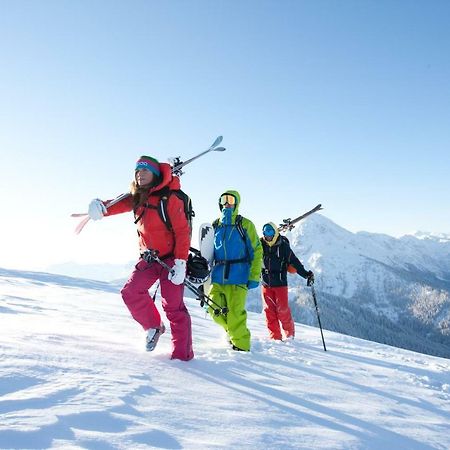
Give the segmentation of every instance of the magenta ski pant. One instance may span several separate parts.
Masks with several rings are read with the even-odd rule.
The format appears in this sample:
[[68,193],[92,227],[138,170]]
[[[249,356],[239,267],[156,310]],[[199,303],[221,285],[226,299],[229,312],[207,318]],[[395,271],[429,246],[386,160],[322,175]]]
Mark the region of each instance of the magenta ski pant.
[[[122,297],[132,316],[146,330],[159,327],[161,322],[161,316],[155,304],[148,291],[159,278],[162,301],[162,305],[170,325],[172,337],[172,359],[189,360],[193,358],[191,318],[183,300],[184,285],[176,285],[168,280],[168,271],[156,262],[150,264],[141,259],[137,264],[129,279],[121,291]],[[168,257],[165,261],[169,266],[173,266],[173,259]]]

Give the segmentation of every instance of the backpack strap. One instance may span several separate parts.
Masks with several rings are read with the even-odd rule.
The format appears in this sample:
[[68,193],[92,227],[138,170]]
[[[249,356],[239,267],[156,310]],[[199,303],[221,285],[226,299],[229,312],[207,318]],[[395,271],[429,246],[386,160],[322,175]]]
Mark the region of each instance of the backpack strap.
[[[234,225],[237,229],[241,237],[244,241],[246,244],[246,233],[244,228],[242,225],[242,221],[243,217],[241,215],[237,215],[235,221]],[[220,219],[215,219],[212,224],[213,228],[215,229],[219,226],[220,222]]]
[[[237,215],[235,221],[235,223],[230,226],[235,226],[237,229],[245,245],[247,254],[249,253],[247,247],[246,232],[242,224],[243,218],[241,215]],[[215,219],[212,224],[214,230],[218,227],[220,223],[220,219]]]
[[173,227],[168,211],[168,203],[169,199],[172,194],[176,195],[183,203],[183,208],[191,233],[192,231],[192,221],[195,216],[195,212],[193,211],[191,199],[183,190],[172,190],[166,185],[164,188],[150,195],[155,196],[159,195],[160,199],[159,202],[156,206],[146,203],[143,205],[144,209],[142,213],[136,218],[134,223],[137,224],[143,217],[147,209],[156,209],[161,220],[166,226],[169,231],[173,233]]
[[162,193],[157,209],[159,215],[161,219],[165,224],[169,231],[173,232],[173,229],[171,221],[168,213],[167,212],[167,206],[168,200],[170,196],[174,191],[170,191],[168,188],[167,191]]
[[[247,245],[246,232],[242,224],[243,217],[241,215],[237,215],[235,221],[234,225],[238,231],[244,243],[246,254],[246,256],[242,258],[229,260],[215,260],[213,265],[225,265],[224,279],[228,279],[231,264],[244,263],[250,263],[250,253]],[[218,226],[220,221],[217,218],[212,225],[215,230]]]
[[169,198],[172,194],[174,195],[183,202],[183,210],[189,226],[190,231],[192,234],[192,223],[195,213],[192,207],[192,202],[190,197],[183,191],[181,189],[177,190],[172,190],[168,189],[167,194],[165,194],[161,197],[159,213],[161,218],[164,222],[169,230],[169,231],[173,231],[172,224],[168,213],[167,212],[167,205]]
[[155,194],[150,194],[156,196],[157,193],[160,197],[160,200],[157,206],[146,203],[142,205],[144,209],[138,217],[136,217],[134,223],[137,224],[144,216],[147,209],[153,209],[157,210],[158,214],[163,222],[165,223],[169,231],[173,231],[172,225],[169,217],[167,213],[167,202],[170,195],[172,191],[166,186],[159,191],[155,192]]
[[248,253],[246,238],[246,232],[242,224],[243,218],[240,214],[236,216],[235,225],[245,244],[247,252]]

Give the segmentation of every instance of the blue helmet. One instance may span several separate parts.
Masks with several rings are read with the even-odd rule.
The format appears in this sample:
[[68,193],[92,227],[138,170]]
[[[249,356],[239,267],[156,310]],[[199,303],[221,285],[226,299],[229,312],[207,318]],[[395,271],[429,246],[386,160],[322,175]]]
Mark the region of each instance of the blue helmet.
[[263,228],[263,234],[264,236],[273,237],[275,234],[275,230],[271,224],[265,224]]

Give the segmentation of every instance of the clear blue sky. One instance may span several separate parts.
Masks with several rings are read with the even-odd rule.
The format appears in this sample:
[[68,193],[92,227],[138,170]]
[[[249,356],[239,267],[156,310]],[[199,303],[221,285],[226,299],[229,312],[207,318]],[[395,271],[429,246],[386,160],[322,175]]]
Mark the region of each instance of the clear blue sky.
[[322,202],[324,215],[351,231],[365,230],[398,236],[416,230],[450,233],[450,26],[450,1],[370,1],[366,0],[254,1],[43,1],[0,0],[0,175],[1,209],[0,266],[38,268],[57,261],[104,262],[128,261],[137,255],[136,236],[130,215],[89,224],[80,236],[74,237],[72,231],[77,221],[69,217],[71,212],[84,212],[93,197],[112,198],[128,189],[137,156],[148,153],[165,162],[170,155],[187,158],[207,148],[217,135],[223,135],[227,152],[208,155],[187,168],[182,180],[183,187],[192,197],[197,214],[195,227],[218,216],[217,198],[224,189],[235,188],[243,195],[241,213],[253,220],[259,229],[264,222],[296,216]]

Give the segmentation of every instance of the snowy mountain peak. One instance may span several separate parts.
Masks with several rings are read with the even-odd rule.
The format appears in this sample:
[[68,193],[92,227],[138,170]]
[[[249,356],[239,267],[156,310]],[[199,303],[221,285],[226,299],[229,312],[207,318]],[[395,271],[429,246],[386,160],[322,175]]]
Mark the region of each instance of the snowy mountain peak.
[[299,222],[291,232],[293,236],[300,235],[310,234],[314,234],[318,237],[325,234],[330,234],[336,236],[345,236],[349,237],[354,234],[349,231],[338,225],[330,219],[320,213],[316,213]]
[[[410,235],[418,239],[423,240],[429,240],[436,241],[440,243],[450,243],[450,234],[444,233],[437,233],[421,231],[417,231],[410,234]],[[409,235],[404,235],[407,236]]]

